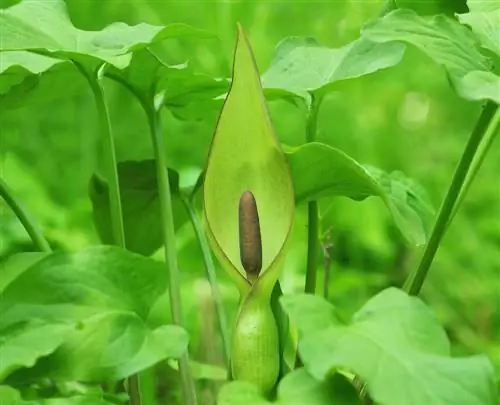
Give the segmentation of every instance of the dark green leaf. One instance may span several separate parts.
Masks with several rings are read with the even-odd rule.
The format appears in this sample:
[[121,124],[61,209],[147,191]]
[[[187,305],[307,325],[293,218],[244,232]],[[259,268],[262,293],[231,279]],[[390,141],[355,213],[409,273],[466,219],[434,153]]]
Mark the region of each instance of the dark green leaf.
[[[470,30],[455,20],[443,15],[438,15],[431,17],[422,17],[410,10],[401,9],[392,12],[368,25],[362,32],[363,37],[375,42],[380,43],[399,41],[411,44],[445,67],[452,85],[459,95],[470,100],[477,100],[490,99],[500,104],[500,93],[498,89],[499,78],[490,71],[491,65],[488,59],[478,50],[476,38]],[[477,79],[479,74],[481,79]]]
[[324,197],[343,196],[359,201],[371,196],[377,196],[382,199],[390,211],[396,224],[409,242],[419,245],[425,244],[429,234],[434,212],[423,189],[397,172],[389,174],[369,166],[364,167],[342,152],[322,143],[314,142],[295,148],[289,148],[286,152],[294,181],[294,186],[297,203]]
[[330,48],[320,45],[313,37],[290,37],[279,43],[276,49],[274,57],[269,68],[262,77],[263,86],[267,89],[282,89],[307,99],[307,92],[327,92],[333,83],[342,80],[359,77],[386,68],[396,65],[401,59],[404,53],[404,45],[395,43],[381,44],[376,44],[362,38],[352,42],[340,48]]
[[455,13],[464,13],[468,11],[467,0],[395,0],[398,8],[406,8],[411,9],[422,15],[428,15],[444,13],[452,15]]
[[353,386],[342,376],[337,374],[323,382],[314,379],[303,369],[298,369],[286,376],[281,382],[278,388],[278,397],[276,402],[271,402],[262,397],[257,388],[248,383],[238,381],[225,385],[220,392],[217,405],[272,405],[270,404],[282,405],[357,405],[361,403]]
[[15,254],[11,256],[4,262],[0,263],[0,293],[4,290],[7,285],[31,266],[38,261],[42,259],[48,255],[47,253],[37,252],[27,252],[25,253],[21,253]]
[[[349,325],[332,324],[326,328],[319,327],[315,330],[308,329],[299,343],[299,352],[306,369],[316,378],[320,380],[339,369],[346,369],[355,373],[367,384],[367,390],[376,403],[387,405],[426,405],[430,404],[451,405],[493,405],[496,401],[492,365],[485,356],[452,359],[446,334],[434,315],[420,300],[394,288],[388,288],[372,298],[353,318]],[[312,304],[307,310],[290,312],[291,319],[299,324],[310,324],[308,319],[317,310]],[[294,300],[292,296],[287,298],[288,305]],[[303,295],[298,295],[295,299],[304,300]],[[326,303],[320,303],[321,309]]]
[[[154,160],[146,160],[142,161],[126,161],[118,163],[118,171],[124,223],[126,246],[129,250],[149,256],[163,245],[163,241],[159,222],[160,214],[160,205],[157,184],[156,166]],[[102,242],[106,244],[112,244],[113,239],[112,234],[110,215],[110,208],[107,185],[98,175],[93,175],[90,182],[90,197],[92,202],[94,223]],[[177,172],[169,169],[169,176],[170,186],[173,198],[174,224],[177,228],[181,227],[189,218],[180,197],[179,186],[179,176]]]
[[31,400],[23,400],[20,393],[16,390],[8,386],[0,386],[0,404],[5,405],[112,405],[112,402],[109,402],[101,398],[92,396],[76,396],[60,398],[54,398]]
[[76,253],[55,253],[37,262],[11,282],[0,295],[2,305],[0,309],[0,336],[4,337],[19,324],[26,324],[33,319],[52,325],[68,324],[76,327],[65,338],[62,344],[53,354],[38,361],[34,368],[18,371],[11,376],[12,381],[26,381],[44,376],[60,380],[74,380],[95,381],[120,379],[152,365],[165,358],[178,358],[187,347],[187,335],[181,328],[174,326],[161,326],[153,330],[145,322],[154,303],[167,290],[167,275],[163,264],[112,246],[98,246]]

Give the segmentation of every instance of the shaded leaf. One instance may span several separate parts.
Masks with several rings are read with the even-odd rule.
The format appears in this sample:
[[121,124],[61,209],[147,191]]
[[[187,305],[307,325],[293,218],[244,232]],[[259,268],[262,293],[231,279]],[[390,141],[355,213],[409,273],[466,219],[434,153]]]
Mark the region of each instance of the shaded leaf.
[[7,9],[0,10],[0,36],[2,40],[0,50],[39,50],[65,58],[77,60],[87,66],[94,65],[98,62],[106,62],[119,68],[123,68],[127,66],[131,58],[130,52],[143,48],[154,42],[171,37],[192,35],[197,36],[207,36],[207,33],[183,24],[174,24],[167,26],[156,26],[143,23],[133,26],[120,22],[112,24],[100,31],[85,31],[74,27],[69,16],[65,2],[61,0],[54,0],[47,2],[36,0],[23,0],[22,2]]
[[[124,224],[126,246],[128,250],[149,256],[163,245],[163,240],[159,221],[160,215],[160,203],[157,188],[157,175],[155,161],[151,159],[142,161],[124,161],[118,163],[118,172]],[[110,208],[107,183],[94,173],[90,181],[90,194],[93,210],[93,220],[101,240],[105,244],[113,244]],[[170,169],[168,173],[172,198],[174,217],[174,226],[179,229],[188,219],[188,215],[180,197],[178,173]]]
[[0,386],[0,404],[5,405],[111,405],[112,403],[98,397],[90,396],[76,396],[60,398],[52,398],[32,400],[23,400],[20,393],[12,387],[6,386]]
[[0,109],[13,109],[22,107],[28,104],[36,104],[55,100],[72,95],[83,88],[84,82],[76,68],[71,62],[45,56],[25,51],[9,51],[0,53]]
[[18,253],[11,256],[5,261],[0,264],[0,293],[4,290],[7,285],[31,266],[38,261],[42,259],[48,255],[48,253],[36,252],[27,252],[23,253]]
[[455,13],[464,13],[468,11],[467,0],[395,0],[396,4],[398,8],[406,8],[411,9],[422,15],[427,15],[444,13],[452,15]]
[[313,142],[297,148],[288,148],[286,153],[294,181],[296,202],[301,202],[334,196],[344,196],[359,201],[363,200],[371,196],[377,196],[382,199],[390,211],[396,224],[402,233],[409,242],[419,245],[425,244],[429,234],[434,214],[432,206],[428,203],[428,199],[424,190],[398,172],[389,174],[369,166],[364,167],[341,151],[319,142]]
[[244,278],[245,271],[240,261],[238,212],[240,198],[243,192],[250,190],[255,198],[259,217],[262,242],[262,270],[259,280],[268,280],[262,285],[270,297],[273,287],[279,276],[279,259],[283,258],[285,244],[291,231],[294,215],[293,185],[287,163],[271,124],[259,76],[250,45],[240,29],[234,59],[232,83],[219,118],[209,153],[204,182],[204,210],[208,235],[214,251],[242,292],[248,292],[249,283]]
[[146,321],[153,305],[167,288],[167,274],[162,264],[119,248],[108,246],[98,246],[76,253],[55,253],[37,262],[11,282],[0,295],[2,305],[0,309],[0,336],[6,336],[9,330],[19,324],[26,323],[35,318],[44,323],[77,325],[76,329],[66,336],[61,346],[51,355],[42,359],[31,369],[19,370],[10,377],[14,381],[24,381],[38,378],[42,376],[62,380],[103,381],[123,378],[167,358],[178,358],[187,348],[187,335],[181,328],[174,326],[161,326],[155,329],[149,328]]
[[298,369],[286,375],[279,385],[277,399],[274,403],[265,399],[259,391],[255,387],[248,383],[238,381],[227,384],[220,390],[217,405],[269,405],[273,404],[286,405],[356,405],[361,403],[353,386],[342,376],[338,374],[327,380],[322,382],[314,379],[303,369]]
[[490,84],[496,80],[475,80],[474,84],[483,86],[478,88],[470,86],[470,74],[480,72],[482,76],[492,76],[490,62],[477,48],[476,38],[470,30],[455,20],[442,15],[438,15],[431,17],[422,17],[410,10],[399,9],[392,12],[366,26],[362,32],[362,36],[374,42],[381,43],[399,41],[411,44],[445,67],[452,85],[460,96],[470,100],[477,100],[490,99],[500,103],[500,92],[494,92]]
[[263,86],[267,89],[282,89],[307,99],[307,92],[327,92],[331,84],[341,80],[359,77],[386,68],[393,66],[399,63],[404,53],[405,46],[397,43],[375,44],[364,38],[356,40],[340,48],[329,48],[321,45],[312,37],[290,37],[279,43],[276,49],[272,62],[262,78]]
[[[299,351],[306,369],[316,378],[321,380],[337,370],[346,369],[355,373],[367,384],[367,390],[375,402],[386,405],[426,405],[430,404],[451,405],[493,405],[495,401],[495,391],[492,365],[484,355],[465,358],[453,358],[449,356],[450,351],[449,344],[444,331],[433,314],[420,300],[394,288],[390,288],[383,291],[368,301],[362,309],[356,313],[348,325],[333,324],[328,327],[306,332],[299,344]],[[307,318],[316,311],[312,305],[308,310],[291,314],[291,319],[299,324],[308,323]],[[288,302],[292,301],[294,297],[287,297]],[[298,294],[297,299],[302,300],[302,296]]]

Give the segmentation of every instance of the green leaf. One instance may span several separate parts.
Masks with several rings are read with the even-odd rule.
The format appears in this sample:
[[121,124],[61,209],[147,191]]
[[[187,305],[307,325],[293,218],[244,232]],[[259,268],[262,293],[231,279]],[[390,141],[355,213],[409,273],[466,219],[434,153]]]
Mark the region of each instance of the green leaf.
[[395,0],[396,4],[398,8],[406,8],[411,9],[422,15],[427,15],[444,13],[452,15],[455,13],[463,13],[468,11],[467,0]]
[[3,328],[0,332],[0,358],[2,359],[0,363],[0,382],[5,380],[6,377],[16,370],[25,367],[32,367],[39,358],[46,356],[54,352],[62,343],[72,329],[75,329],[76,325],[66,324],[46,324],[33,321],[31,322],[27,321],[23,323],[18,323],[7,328]]
[[472,11],[467,14],[460,15],[459,20],[463,23],[469,25],[476,36],[477,36],[482,47],[491,51],[500,57],[500,2],[496,2],[496,8],[489,11]]
[[318,142],[313,142],[297,148],[287,148],[287,156],[294,181],[295,195],[297,202],[316,200],[323,197],[344,196],[359,201],[363,200],[371,196],[377,196],[381,198],[390,211],[397,226],[408,241],[417,245],[424,245],[428,237],[434,216],[434,211],[428,200],[424,190],[398,172],[389,174],[369,166],[364,167],[339,150]]
[[5,261],[0,264],[0,293],[4,290],[7,285],[26,270],[32,265],[38,261],[42,259],[48,255],[47,253],[37,252],[28,252],[22,253],[15,254],[11,256]]
[[474,11],[492,11],[498,9],[500,4],[498,0],[467,0],[467,4],[471,12]]
[[255,197],[259,217],[262,243],[262,264],[261,279],[266,280],[261,286],[270,296],[275,283],[279,276],[279,265],[284,253],[284,246],[288,239],[293,222],[294,212],[293,184],[287,163],[271,124],[259,76],[250,45],[240,29],[234,59],[232,84],[219,118],[216,130],[209,153],[204,182],[204,210],[208,235],[214,251],[242,292],[246,293],[250,285],[243,275],[245,271],[240,261],[238,208],[241,194],[249,189]]
[[112,403],[98,397],[90,396],[76,396],[60,398],[55,398],[31,400],[23,400],[20,393],[18,391],[11,387],[3,385],[4,386],[0,386],[0,404],[5,405],[111,405]]
[[274,403],[265,399],[255,386],[248,383],[238,381],[227,384],[220,390],[217,405],[269,405],[273,404],[286,405],[356,405],[361,403],[353,386],[342,376],[338,374],[327,380],[322,382],[314,379],[303,369],[298,369],[286,375],[279,385],[277,399]]
[[[379,43],[398,41],[408,43],[416,47],[445,68],[452,86],[461,97],[471,100],[479,100],[490,99],[500,104],[500,92],[494,86],[499,77],[490,72],[491,66],[489,60],[478,50],[476,38],[470,30],[455,20],[442,15],[438,15],[431,17],[422,17],[410,10],[399,9],[392,12],[366,26],[362,32],[362,36],[372,41]],[[479,73],[483,80],[476,79]],[[481,84],[479,88],[473,87]],[[472,79],[470,75],[474,75]]]
[[[177,358],[186,350],[188,338],[184,330],[176,326],[161,326],[152,330],[146,322],[152,306],[167,288],[167,275],[163,264],[113,246],[97,246],[75,253],[55,253],[35,263],[10,283],[0,295],[0,335],[3,339],[17,324],[27,324],[33,319],[52,326],[63,324],[77,326],[65,337],[61,346],[52,354],[38,361],[33,368],[18,371],[11,376],[13,381],[25,381],[38,378],[42,376],[59,380],[105,381],[124,378],[152,365],[165,358]],[[26,329],[25,334],[37,332]]]
[[[387,405],[426,405],[430,404],[449,405],[493,405],[495,401],[495,391],[492,365],[484,355],[465,358],[450,358],[450,346],[445,333],[434,315],[419,299],[394,288],[389,288],[376,295],[359,311],[355,314],[348,325],[333,324],[306,332],[299,343],[299,353],[307,371],[320,381],[339,369],[346,369],[355,373],[366,383],[369,394],[376,403]],[[315,313],[314,305],[310,305],[307,310],[290,312],[291,320],[300,324],[308,324],[308,317]],[[285,309],[295,299],[304,300],[303,295],[286,297]]]
[[130,52],[143,48],[154,42],[173,37],[193,35],[198,36],[207,36],[208,34],[183,24],[174,24],[167,26],[156,26],[143,23],[133,26],[120,22],[112,24],[100,31],[85,31],[74,27],[69,16],[65,2],[61,0],[53,0],[49,2],[34,0],[26,0],[7,9],[0,10],[0,35],[2,39],[0,50],[38,50],[64,58],[76,60],[85,65],[91,64],[95,67],[96,63],[106,62],[119,68],[124,68],[129,64],[131,57]]
[[63,97],[67,97],[75,93],[82,88],[84,83],[75,66],[70,62],[24,51],[9,51],[0,53],[0,109],[13,109],[22,107],[28,104],[35,104],[52,101]]
[[[208,380],[223,381],[227,380],[227,370],[219,366],[208,364],[201,363],[191,360],[189,362],[194,379],[201,380]],[[177,371],[179,370],[178,361],[174,360],[169,360],[168,363],[171,368]]]
[[[128,250],[148,256],[160,248],[163,244],[161,229],[158,219],[160,215],[160,205],[157,187],[157,174],[154,160],[145,160],[143,161],[125,161],[118,163],[118,172],[123,214],[126,245]],[[110,215],[110,207],[107,183],[94,173],[90,182],[90,194],[93,210],[93,220],[102,242],[106,244],[113,244],[113,239]],[[179,174],[169,168],[169,180],[173,199],[174,224],[177,230],[188,220],[188,214],[181,200],[179,188]]]
[[282,89],[307,99],[307,92],[313,92],[324,93],[331,89],[332,85],[336,82],[369,74],[398,64],[403,57],[405,46],[397,43],[377,44],[373,43],[364,38],[356,40],[340,48],[329,48],[321,45],[312,37],[290,37],[279,43],[269,68],[262,77],[263,85],[266,89]]
[[122,70],[111,67],[107,69],[106,76],[122,84],[130,90],[141,100],[154,97],[158,93],[163,92],[164,106],[177,118],[183,120],[202,119],[211,114],[215,116],[220,110],[223,100],[216,98],[226,92],[229,85],[228,80],[216,79],[206,75],[196,73],[188,64],[174,65],[168,65],[148,49],[134,52],[130,65],[126,69]]

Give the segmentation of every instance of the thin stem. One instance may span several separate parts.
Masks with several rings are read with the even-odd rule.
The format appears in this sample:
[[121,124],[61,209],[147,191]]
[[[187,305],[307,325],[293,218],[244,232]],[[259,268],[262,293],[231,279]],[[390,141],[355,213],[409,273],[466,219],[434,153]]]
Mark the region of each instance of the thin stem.
[[331,239],[331,235],[330,231],[327,231],[326,235],[322,244],[323,249],[324,263],[324,269],[323,292],[323,297],[328,300],[329,294],[329,288],[331,271],[332,257],[332,249],[333,247]]
[[228,366],[230,354],[229,341],[229,337],[226,314],[225,313],[219,288],[214,264],[208,242],[197,214],[191,202],[187,198],[183,198],[184,204],[189,214],[197,239],[202,251],[205,266],[206,276],[211,286],[212,296],[215,302],[215,306],[217,314],[223,347],[225,365]]
[[495,138],[500,132],[500,108],[497,108],[489,126],[479,146],[472,162],[463,186],[458,197],[449,220],[448,223],[448,227],[455,216],[457,211],[469,189],[477,174]]
[[[167,264],[169,275],[169,296],[173,323],[179,325],[183,325],[180,289],[180,276],[177,262],[173,213],[170,187],[168,179],[167,164],[164,151],[165,150],[160,117],[160,111],[153,106],[147,107],[145,105],[151,132],[157,170],[157,177],[161,211],[161,225],[165,249],[165,260]],[[190,368],[188,354],[186,353],[180,358],[179,365],[182,386],[183,402],[186,405],[196,405],[196,391]]]
[[418,295],[421,289],[442,239],[449,224],[449,221],[466,178],[479,145],[484,136],[489,129],[498,106],[492,102],[488,102],[484,108],[468,141],[464,151],[456,169],[449,189],[439,212],[437,220],[433,229],[422,258],[418,267],[408,278],[405,283],[404,288],[410,295]]
[[[318,218],[319,214],[318,205],[316,201],[310,201],[308,204],[308,240],[307,265],[305,287],[305,292],[308,293],[315,294],[317,274],[317,254],[319,246],[319,238],[318,234],[319,224]],[[321,99],[316,97],[313,93],[310,109],[307,120],[306,129],[306,138],[307,142],[311,142],[315,140],[317,129],[317,118]]]
[[121,200],[120,198],[119,183],[113,134],[111,128],[108,109],[105,100],[103,90],[98,78],[94,75],[90,74],[85,68],[78,64],[76,65],[86,78],[92,90],[96,105],[98,115],[99,129],[100,134],[104,143],[105,152],[107,167],[107,178],[110,202],[110,206],[111,220],[114,244],[121,247],[125,248],[125,238]]
[[22,203],[16,197],[4,181],[0,177],[0,195],[11,209],[17,217],[27,232],[37,249],[43,252],[51,252],[51,248],[43,233],[41,228]]

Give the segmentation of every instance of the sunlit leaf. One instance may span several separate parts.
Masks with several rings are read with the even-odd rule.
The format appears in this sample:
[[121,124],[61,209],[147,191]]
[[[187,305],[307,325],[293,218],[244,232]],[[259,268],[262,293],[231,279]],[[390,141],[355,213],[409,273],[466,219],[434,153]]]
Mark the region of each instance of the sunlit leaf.
[[258,73],[249,44],[240,29],[234,60],[233,77],[230,90],[221,112],[209,154],[204,183],[204,209],[208,234],[213,246],[214,250],[242,291],[248,289],[248,282],[243,278],[244,270],[240,261],[238,209],[241,194],[249,189],[255,197],[260,223],[262,242],[262,277],[269,273],[269,281],[267,287],[270,296],[272,288],[278,277],[277,264],[284,251],[284,246],[288,238],[294,218],[294,208],[293,187],[288,166],[271,124]]
[[[158,218],[160,218],[160,205],[157,187],[157,172],[154,160],[145,160],[143,161],[123,161],[118,164],[118,172],[122,205],[126,246],[128,250],[149,256],[163,245],[163,240],[161,228]],[[113,237],[112,233],[110,208],[107,183],[97,175],[93,175],[90,182],[90,196],[92,203],[94,224],[99,234],[101,241],[106,244],[113,244]],[[175,227],[180,228],[188,219],[187,212],[181,200],[179,188],[179,176],[177,172],[169,170],[169,178],[172,197]]]
[[167,290],[167,274],[162,264],[120,248],[108,246],[98,246],[76,253],[55,253],[35,263],[12,281],[0,295],[0,336],[4,339],[15,326],[24,323],[27,327],[21,331],[30,337],[37,332],[29,322],[35,317],[40,322],[54,326],[62,324],[76,325],[53,354],[41,359],[30,369],[19,370],[8,378],[14,381],[28,381],[42,376],[64,381],[71,380],[99,381],[123,378],[152,365],[165,358],[178,358],[187,348],[187,336],[180,327],[167,325],[151,329],[146,322],[155,301]]
[[496,2],[496,8],[489,11],[472,11],[466,14],[460,15],[459,18],[461,22],[470,26],[476,36],[477,36],[482,47],[491,51],[500,57],[500,2]]
[[290,37],[279,43],[270,66],[262,77],[263,85],[266,89],[282,89],[306,98],[308,92],[327,92],[335,82],[362,76],[396,65],[402,58],[405,49],[404,45],[396,43],[379,44],[373,43],[364,38],[359,39],[339,48],[330,48],[320,45],[313,37]]
[[286,405],[357,405],[361,403],[353,386],[338,374],[327,380],[322,382],[314,379],[303,369],[298,369],[291,373],[286,375],[279,385],[277,399],[275,402],[267,401],[255,387],[248,383],[239,381],[230,383],[224,386],[220,391],[217,404],[220,405],[269,405],[273,404]]
[[[367,25],[362,32],[362,36],[372,41],[379,43],[398,41],[407,43],[416,47],[446,69],[450,82],[460,96],[470,100],[479,100],[490,99],[500,104],[500,93],[495,85],[498,81],[497,76],[490,71],[491,67],[490,61],[479,50],[477,46],[477,39],[471,31],[454,19],[441,15],[429,17],[422,17],[410,10],[401,9],[394,11],[379,19]],[[476,77],[480,74],[481,80]],[[472,79],[470,75],[475,75]]]
[[[299,352],[306,369],[313,377],[322,380],[336,370],[346,369],[355,373],[367,384],[367,390],[374,402],[386,405],[427,405],[431,403],[445,405],[494,405],[496,400],[492,365],[485,356],[450,358],[450,346],[445,334],[436,317],[420,300],[394,288],[388,288],[369,300],[347,325],[332,323],[327,326],[318,325],[317,329],[306,328],[303,337],[299,343]],[[292,321],[299,325],[310,325],[308,318],[315,314],[316,309],[313,303],[302,309],[293,301],[306,299],[301,295],[290,295],[281,299],[285,308],[296,308],[289,312]],[[317,302],[322,307],[327,304]]]
[[425,191],[400,173],[388,174],[376,168],[361,165],[341,151],[319,142],[313,142],[297,148],[287,148],[287,156],[294,181],[295,195],[297,202],[302,202],[326,197],[343,196],[359,201],[363,200],[371,196],[377,196],[381,198],[390,211],[396,224],[402,233],[409,242],[419,245],[425,244],[428,237],[434,216],[434,211],[428,200]]
[[9,50],[39,50],[64,58],[76,60],[85,65],[94,65],[98,62],[106,62],[119,68],[123,68],[127,66],[131,58],[130,52],[143,48],[152,43],[171,37],[192,35],[197,36],[207,36],[204,32],[180,23],[167,26],[156,26],[144,23],[133,26],[120,22],[112,24],[100,31],[85,31],[74,27],[68,14],[66,3],[62,0],[53,0],[48,2],[35,0],[23,0],[22,2],[7,9],[0,10],[0,36],[2,40],[0,47],[0,51]]

